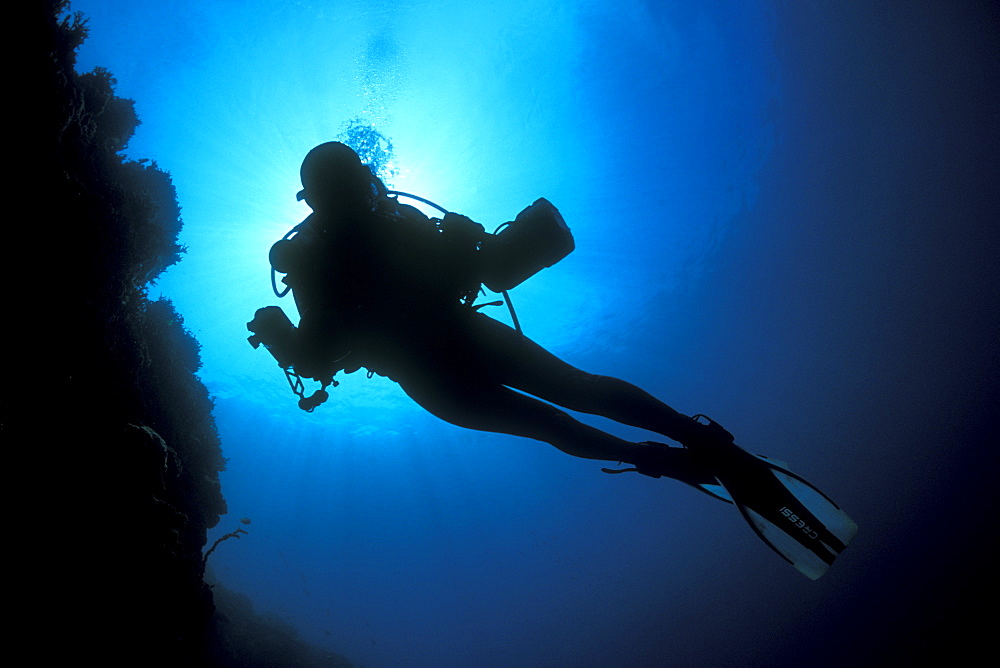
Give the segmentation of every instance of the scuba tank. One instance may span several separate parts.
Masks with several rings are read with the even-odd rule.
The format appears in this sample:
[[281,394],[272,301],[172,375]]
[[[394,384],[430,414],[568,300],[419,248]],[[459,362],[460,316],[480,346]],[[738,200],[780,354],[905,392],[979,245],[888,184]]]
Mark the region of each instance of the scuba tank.
[[545,268],[554,265],[575,249],[575,242],[565,221],[554,205],[544,198],[540,198],[519,213],[514,220],[501,226],[502,230],[496,233],[483,244],[483,284],[494,292],[503,292],[511,289]]
[[[504,293],[536,274],[544,268],[553,266],[575,249],[575,242],[568,226],[557,208],[545,198],[539,198],[531,205],[520,212],[514,220],[503,224],[491,235],[484,240],[480,250],[482,257],[482,283],[493,292]],[[448,215],[449,211],[429,200],[399,191],[385,191],[387,195],[402,196],[425,203]]]

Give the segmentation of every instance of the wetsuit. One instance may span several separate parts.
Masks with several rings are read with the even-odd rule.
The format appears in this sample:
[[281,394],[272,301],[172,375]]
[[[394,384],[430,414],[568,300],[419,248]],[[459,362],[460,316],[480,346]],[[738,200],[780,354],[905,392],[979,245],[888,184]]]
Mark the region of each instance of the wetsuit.
[[[569,365],[513,329],[460,303],[458,296],[467,286],[450,274],[448,250],[433,223],[410,206],[399,210],[359,213],[330,221],[315,213],[300,240],[307,245],[307,270],[288,276],[302,319],[300,327],[306,342],[330,355],[352,351],[341,363],[349,371],[362,366],[394,380],[421,406],[441,419],[465,428],[516,435],[546,442],[576,457],[629,462],[664,475],[691,474],[687,450],[657,448],[654,454],[646,444],[632,443],[582,423],[552,404],[650,430],[682,442],[701,426],[634,385],[612,377],[590,374]],[[462,265],[458,255],[449,260]]]

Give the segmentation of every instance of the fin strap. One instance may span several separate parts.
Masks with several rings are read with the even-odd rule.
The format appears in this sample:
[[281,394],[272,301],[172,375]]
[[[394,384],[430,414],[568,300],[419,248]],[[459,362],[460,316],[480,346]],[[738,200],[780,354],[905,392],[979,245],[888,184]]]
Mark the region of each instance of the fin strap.
[[639,472],[639,469],[635,467],[622,469],[611,469],[602,467],[601,471],[608,474],[618,474],[632,472]]

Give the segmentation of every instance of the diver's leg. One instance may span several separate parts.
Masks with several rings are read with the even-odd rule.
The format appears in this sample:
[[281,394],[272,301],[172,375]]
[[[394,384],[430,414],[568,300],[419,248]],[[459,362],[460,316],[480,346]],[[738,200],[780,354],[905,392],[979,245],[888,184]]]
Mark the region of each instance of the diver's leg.
[[621,461],[635,449],[635,444],[579,422],[558,408],[499,385],[483,385],[466,382],[450,382],[435,377],[421,380],[400,379],[399,383],[407,395],[432,414],[452,424],[469,429],[514,435],[546,442],[574,456],[590,459]]
[[477,313],[474,323],[475,337],[486,349],[481,358],[499,382],[572,410],[602,416],[621,423],[653,431],[685,444],[703,436],[705,426],[684,415],[637,386],[617,378],[587,373],[568,364],[535,343],[504,324]]
[[668,448],[659,444],[630,442],[577,421],[559,408],[499,385],[446,381],[439,374],[400,379],[399,383],[406,393],[420,405],[434,415],[455,425],[470,429],[515,435],[548,443],[571,455],[582,458],[635,464],[641,472],[658,477],[662,475],[694,484],[714,483],[714,477],[689,451],[682,448]]

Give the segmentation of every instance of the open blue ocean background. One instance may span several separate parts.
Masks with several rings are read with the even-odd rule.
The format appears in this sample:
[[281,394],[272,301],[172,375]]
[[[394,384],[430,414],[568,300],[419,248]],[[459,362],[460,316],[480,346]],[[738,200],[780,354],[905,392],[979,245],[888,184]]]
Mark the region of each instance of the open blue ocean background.
[[[968,615],[966,602],[996,595],[989,539],[995,528],[1000,356],[1000,203],[1000,15],[994,2],[700,2],[507,0],[315,1],[215,0],[74,0],[91,21],[77,68],[108,67],[143,121],[127,152],[171,172],[183,211],[185,256],[150,291],[170,298],[199,342],[228,467],[221,480],[230,511],[208,540],[242,526],[249,534],[220,545],[209,561],[214,578],[291,623],[308,640],[366,666],[798,666],[889,664]],[[707,413],[732,431],[744,447],[782,459],[834,497],[862,529],[826,577],[809,582],[761,543],[733,509],[678,483],[635,475],[606,476],[596,462],[574,459],[542,443],[454,428],[423,412],[389,379],[349,375],[314,414],[301,412],[272,358],[246,344],[246,323],[259,306],[281,303],[271,292],[267,250],[309,211],[296,197],[300,159],[360,117],[392,141],[398,174],[391,183],[494,228],[543,195],[559,207],[576,238],[577,251],[511,293],[526,334],[576,366],[636,383],[684,413]],[[591,418],[584,420],[625,437],[643,441],[654,436]],[[507,322],[504,308],[486,311]]]

